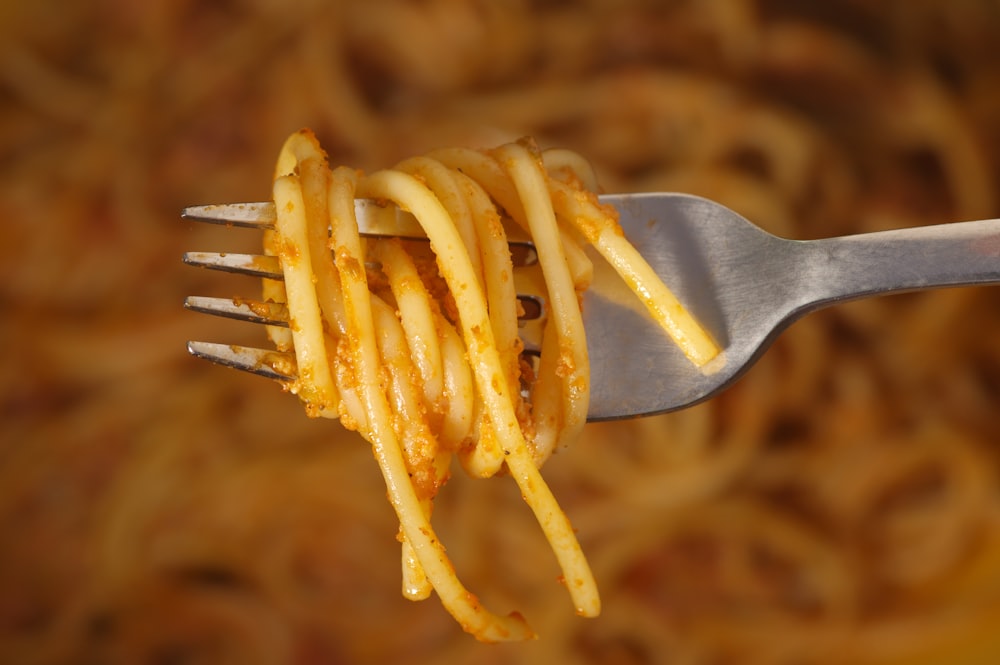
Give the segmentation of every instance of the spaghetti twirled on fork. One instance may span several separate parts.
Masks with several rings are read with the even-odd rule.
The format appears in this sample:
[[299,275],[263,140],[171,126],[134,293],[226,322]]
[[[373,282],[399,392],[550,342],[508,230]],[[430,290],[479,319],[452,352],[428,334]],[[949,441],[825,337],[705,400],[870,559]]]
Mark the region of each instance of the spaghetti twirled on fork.
[[[590,281],[591,265],[578,240],[588,240],[614,266],[694,363],[704,363],[717,353],[714,343],[674,298],[621,233],[614,210],[598,204],[592,177],[575,154],[559,151],[543,154],[528,140],[485,151],[450,149],[406,160],[394,168],[364,175],[344,166],[331,169],[314,135],[305,129],[287,139],[277,162],[273,191],[277,220],[265,239],[265,252],[279,258],[284,280],[264,280],[264,299],[288,304],[289,328],[269,328],[269,335],[279,350],[294,351],[298,377],[287,386],[304,402],[309,415],[337,418],[371,443],[402,528],[404,595],[424,599],[434,589],[447,609],[466,630],[486,641],[530,638],[532,631],[518,614],[502,617],[487,611],[461,583],[430,523],[432,499],[447,480],[452,456],[473,477],[490,477],[504,469],[513,477],[552,546],[578,615],[595,616],[601,609],[595,582],[570,524],[538,470],[555,449],[572,439],[586,423],[590,376],[579,296]],[[546,286],[546,319],[537,367],[522,358],[514,271],[502,218],[509,216],[532,237]],[[355,197],[391,203],[413,214],[429,237],[429,249],[408,247],[399,239],[361,239],[354,210]]]

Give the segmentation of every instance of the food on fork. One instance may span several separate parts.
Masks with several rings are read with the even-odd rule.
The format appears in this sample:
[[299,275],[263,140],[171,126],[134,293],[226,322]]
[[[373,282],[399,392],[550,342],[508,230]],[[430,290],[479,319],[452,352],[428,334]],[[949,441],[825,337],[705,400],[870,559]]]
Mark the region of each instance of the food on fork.
[[[500,616],[487,610],[461,583],[430,523],[433,499],[448,478],[453,457],[471,477],[486,478],[504,471],[512,476],[554,550],[577,614],[597,616],[601,606],[595,582],[572,527],[538,471],[552,452],[573,439],[586,422],[590,376],[579,298],[591,278],[591,260],[582,252],[581,241],[591,243],[621,275],[692,361],[702,365],[718,353],[717,347],[624,238],[613,208],[599,204],[593,174],[579,156],[563,151],[542,152],[528,139],[489,150],[445,149],[366,175],[346,167],[331,168],[313,133],[305,129],[290,136],[280,152],[274,180],[275,225],[265,235],[265,253],[278,258],[283,279],[264,279],[264,299],[287,306],[288,327],[268,326],[268,334],[279,351],[294,352],[295,368],[281,367],[281,373],[295,378],[284,385],[302,400],[309,415],[336,418],[371,442],[399,522],[403,554],[403,594],[421,600],[433,591],[464,629],[485,641],[527,639],[534,635],[520,614]],[[539,356],[531,362],[519,337],[515,274],[504,226],[507,217],[531,235],[545,285],[545,314]],[[409,211],[421,225],[430,243],[388,238],[361,238],[355,213],[355,198],[369,198]]]

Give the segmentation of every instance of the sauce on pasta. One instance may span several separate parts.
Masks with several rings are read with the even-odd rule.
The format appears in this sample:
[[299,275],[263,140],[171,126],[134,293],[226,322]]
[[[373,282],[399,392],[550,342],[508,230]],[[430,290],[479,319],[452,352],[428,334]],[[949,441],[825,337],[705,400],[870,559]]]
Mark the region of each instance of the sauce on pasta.
[[[289,326],[268,329],[278,350],[295,352],[298,377],[286,387],[303,401],[309,415],[337,418],[371,443],[401,527],[403,594],[421,600],[434,592],[463,628],[484,641],[527,639],[534,634],[519,614],[500,616],[488,610],[463,586],[430,522],[433,499],[448,478],[453,457],[469,475],[483,479],[504,471],[514,479],[555,554],[577,615],[595,617],[601,609],[595,581],[569,521],[538,470],[555,449],[577,436],[586,420],[591,375],[579,297],[588,286],[593,271],[576,238],[597,246],[694,362],[704,364],[718,353],[718,349],[623,236],[613,209],[598,204],[596,194],[581,185],[593,177],[565,152],[555,153],[546,169],[545,155],[528,139],[489,150],[449,149],[401,162],[394,168],[365,175],[346,167],[330,168],[314,134],[305,129],[291,136],[281,150],[274,178],[275,227],[265,238],[265,252],[280,258],[284,280],[264,280],[264,298],[288,305]],[[545,281],[546,316],[537,370],[525,367],[519,335],[514,270],[502,217],[512,217],[531,237]],[[412,255],[398,238],[362,240],[355,215],[355,198],[367,198],[398,206],[414,216],[427,234],[432,261]]]

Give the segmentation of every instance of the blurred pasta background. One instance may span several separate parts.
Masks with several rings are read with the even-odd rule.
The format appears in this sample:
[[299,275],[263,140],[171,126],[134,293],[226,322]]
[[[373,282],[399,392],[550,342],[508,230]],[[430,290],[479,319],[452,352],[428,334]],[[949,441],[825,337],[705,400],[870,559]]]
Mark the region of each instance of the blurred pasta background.
[[1000,291],[988,287],[913,294],[841,306],[799,321],[740,383],[717,400],[671,416],[597,426],[543,469],[578,530],[605,599],[600,619],[577,619],[557,582],[555,560],[511,483],[453,480],[438,499],[435,521],[463,578],[493,607],[523,610],[542,638],[526,645],[482,645],[462,633],[435,601],[413,604],[400,598],[396,526],[368,446],[329,421],[311,421],[274,384],[188,359],[184,340],[259,341],[254,329],[180,311],[184,294],[251,295],[255,286],[181,266],[183,250],[253,250],[261,239],[236,230],[200,228],[177,218],[184,204],[267,199],[276,151],[288,133],[309,125],[337,162],[373,169],[436,146],[486,146],[530,134],[544,146],[569,146],[592,160],[607,191],[676,190],[714,197],[781,236],[806,238],[1000,215],[1000,5],[990,0],[864,2],[568,0],[166,1],[101,0],[88,3],[4,3],[0,9],[0,344],[0,661],[21,663],[789,663],[994,663],[1000,655]]

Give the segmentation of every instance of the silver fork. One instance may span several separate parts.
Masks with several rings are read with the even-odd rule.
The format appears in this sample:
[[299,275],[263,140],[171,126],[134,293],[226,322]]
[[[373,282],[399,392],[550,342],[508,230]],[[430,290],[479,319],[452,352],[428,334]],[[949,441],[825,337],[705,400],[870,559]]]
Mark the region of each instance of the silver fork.
[[[802,315],[833,304],[877,295],[941,287],[1000,284],[1000,220],[996,219],[911,228],[808,241],[784,239],[768,233],[722,205],[700,197],[673,193],[602,195],[601,200],[617,207],[625,234],[667,284],[721,346],[722,354],[703,368],[695,367],[660,329],[617,274],[599,258],[595,258],[594,280],[582,303],[591,367],[592,382],[589,421],[629,418],[682,409],[708,399],[730,385],[762,355],[780,333]],[[188,348],[193,355],[277,379],[292,378],[275,370],[271,351],[189,341]],[[182,213],[188,219],[262,228],[274,221],[273,205],[267,203],[193,207]],[[406,214],[359,200],[356,206],[364,233],[420,237],[419,225]],[[212,268],[280,278],[275,260],[268,257],[187,253],[184,261]],[[282,322],[281,306],[188,298],[188,308],[259,322]]]

